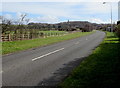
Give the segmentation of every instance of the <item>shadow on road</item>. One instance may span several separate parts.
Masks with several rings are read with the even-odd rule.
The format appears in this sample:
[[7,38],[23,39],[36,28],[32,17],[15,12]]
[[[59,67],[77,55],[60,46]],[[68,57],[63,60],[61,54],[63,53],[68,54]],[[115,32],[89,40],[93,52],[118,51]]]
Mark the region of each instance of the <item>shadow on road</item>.
[[70,75],[71,71],[76,67],[80,65],[80,63],[87,57],[82,57],[84,58],[77,58],[73,60],[75,61],[72,61],[66,64],[62,64],[65,66],[63,68],[59,68],[56,72],[53,73],[53,76],[47,79],[45,79],[37,85],[40,86],[49,86],[53,87],[54,86],[55,87],[56,86],[66,78]]

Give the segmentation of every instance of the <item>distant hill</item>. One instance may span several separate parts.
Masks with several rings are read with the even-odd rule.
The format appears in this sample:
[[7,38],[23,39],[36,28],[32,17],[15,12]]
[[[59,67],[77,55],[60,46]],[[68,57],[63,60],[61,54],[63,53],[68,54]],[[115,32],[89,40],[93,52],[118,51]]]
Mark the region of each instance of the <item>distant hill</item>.
[[87,21],[70,21],[66,22],[63,22],[54,24],[40,23],[31,23],[27,24],[32,28],[34,27],[36,29],[44,29],[45,31],[45,27],[47,31],[47,29],[52,30],[63,30],[70,31],[79,30],[86,31],[90,31],[94,29],[96,29],[101,25],[99,25],[95,23],[91,23]]

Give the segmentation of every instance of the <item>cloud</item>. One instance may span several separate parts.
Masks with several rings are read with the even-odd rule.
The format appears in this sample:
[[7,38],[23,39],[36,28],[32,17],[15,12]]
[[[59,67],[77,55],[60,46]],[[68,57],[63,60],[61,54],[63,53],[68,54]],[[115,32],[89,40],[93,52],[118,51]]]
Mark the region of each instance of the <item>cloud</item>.
[[[97,18],[90,18],[89,21],[93,23],[99,23],[97,24],[106,23],[104,24],[110,23],[111,25],[111,19],[104,20]],[[116,20],[112,20],[112,23],[116,23],[118,21]]]
[[59,22],[59,19],[57,17],[48,15],[46,16],[45,16],[34,18],[30,19],[30,22],[34,22],[43,23],[55,23]]
[[[104,5],[100,2],[94,3],[96,2],[92,3],[88,2],[75,3],[67,2],[61,3],[63,2],[57,3],[46,3],[48,2],[44,3],[40,2],[42,3],[3,3],[3,11],[10,12],[8,11],[13,12],[24,12],[38,14],[49,15],[64,16],[69,15],[69,13],[77,12],[89,14],[100,13],[108,13],[110,8],[109,3],[105,5]],[[113,8],[114,6],[113,11],[116,11],[117,7],[115,3],[113,6]],[[75,5],[76,7],[76,8],[74,7]],[[83,8],[80,7],[83,6]],[[73,7],[75,8],[72,8]]]
[[93,23],[109,23],[111,21],[104,21],[98,18],[90,18],[89,21]]
[[[83,2],[78,5],[80,5],[83,7],[78,7],[77,10],[76,8],[74,12],[78,12],[80,14],[106,14],[110,12],[110,7],[111,9],[110,4],[112,4],[113,9],[112,7],[113,10],[113,13],[116,13],[118,8],[117,3],[113,2],[113,3],[108,2],[110,3],[103,4],[102,2]],[[74,10],[74,9],[73,8],[73,10]]]
[[104,2],[102,1],[107,2],[118,2],[120,0],[88,0],[90,1],[86,0],[2,0],[2,2]]
[[[104,17],[105,15],[109,15],[110,13],[110,6],[108,2],[106,5],[101,4],[103,3],[101,2],[78,2],[80,3],[76,2],[39,2],[35,3],[35,2],[32,3],[28,2],[24,3],[18,2],[20,3],[12,2],[5,2],[7,3],[3,3],[3,12],[10,12],[17,13],[17,17],[21,16],[19,15],[23,13],[32,14],[34,14],[41,15],[36,18],[32,17],[32,21],[33,20],[39,21],[36,19],[40,19],[38,20],[42,22],[47,22],[48,19],[48,22],[53,22],[53,21],[55,22],[60,21],[60,18],[64,18],[68,20],[68,19],[73,20],[88,20],[92,17],[90,16],[96,16],[96,18],[99,17],[99,19],[103,20],[104,19],[109,19],[109,17]],[[114,18],[117,18],[117,7],[116,3],[112,3],[114,8],[113,9]]]
[[[8,12],[24,12],[34,14],[50,15],[63,16],[64,16],[68,15],[66,11],[64,10],[67,8],[63,8],[66,6],[62,7],[62,5],[60,6],[57,5],[59,4],[55,4],[55,5],[51,3],[52,4],[48,3],[49,4],[45,3],[38,3],[40,4],[35,3],[31,4],[33,3],[3,3],[3,11]],[[43,4],[45,5],[42,5]]]
[[10,14],[5,14],[4,17],[10,20],[13,19],[12,15]]
[[21,18],[19,17],[23,14],[21,12],[17,12],[16,14],[17,18]]

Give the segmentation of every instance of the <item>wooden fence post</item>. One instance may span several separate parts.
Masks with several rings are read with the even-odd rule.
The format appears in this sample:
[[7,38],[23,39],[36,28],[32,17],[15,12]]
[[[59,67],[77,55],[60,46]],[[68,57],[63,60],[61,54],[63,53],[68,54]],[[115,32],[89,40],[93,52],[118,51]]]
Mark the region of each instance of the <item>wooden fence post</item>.
[[22,40],[24,40],[24,34],[22,34]]
[[29,33],[27,37],[28,37],[29,40]]
[[11,37],[9,33],[8,35],[8,41],[12,40],[11,39]]

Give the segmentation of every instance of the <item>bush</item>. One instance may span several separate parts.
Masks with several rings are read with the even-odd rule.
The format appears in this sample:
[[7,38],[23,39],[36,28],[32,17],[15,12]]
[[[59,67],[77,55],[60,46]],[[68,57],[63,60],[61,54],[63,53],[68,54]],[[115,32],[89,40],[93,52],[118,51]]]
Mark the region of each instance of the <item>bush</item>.
[[120,41],[120,25],[119,23],[116,29],[116,34],[119,38]]

